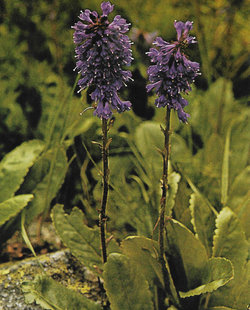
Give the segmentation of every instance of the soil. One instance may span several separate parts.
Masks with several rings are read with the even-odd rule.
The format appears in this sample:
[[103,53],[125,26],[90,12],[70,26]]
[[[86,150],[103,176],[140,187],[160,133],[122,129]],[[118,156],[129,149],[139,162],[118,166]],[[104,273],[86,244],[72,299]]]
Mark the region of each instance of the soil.
[[[28,235],[31,243],[35,251],[36,255],[40,255],[54,252],[64,248],[59,238],[57,236],[53,224],[49,221],[44,222],[41,228],[41,233],[39,239],[37,233],[38,221],[34,221],[28,228]],[[20,232],[16,232],[1,248],[0,253],[0,264],[8,262],[13,262],[22,260],[28,258],[33,257],[33,254],[23,240]]]

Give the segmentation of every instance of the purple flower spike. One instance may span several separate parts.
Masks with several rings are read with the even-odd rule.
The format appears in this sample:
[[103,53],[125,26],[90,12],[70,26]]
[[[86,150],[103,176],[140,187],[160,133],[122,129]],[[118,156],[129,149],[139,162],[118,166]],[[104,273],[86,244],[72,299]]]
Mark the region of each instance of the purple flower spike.
[[117,93],[122,86],[126,84],[127,81],[132,80],[132,75],[130,71],[123,70],[121,66],[130,66],[132,59],[131,42],[125,33],[129,30],[129,24],[119,15],[115,16],[113,21],[109,23],[108,16],[113,10],[114,6],[108,2],[103,2],[101,5],[102,13],[101,17],[97,12],[86,9],[79,16],[80,20],[72,27],[75,31],[73,37],[76,48],[76,69],[83,77],[77,82],[80,88],[79,92],[90,86],[94,87],[90,97],[97,103],[94,114],[100,118],[110,119],[114,109],[120,113],[131,108],[131,103],[128,101],[123,101],[119,98]]
[[189,36],[189,31],[193,28],[193,23],[189,21],[185,23],[176,20],[174,24],[177,34],[177,41],[172,42],[170,43],[165,41],[160,37],[156,38],[153,44],[158,48],[151,48],[148,54],[154,64],[148,67],[148,73],[151,84],[147,85],[147,90],[149,93],[153,88],[158,96],[155,102],[156,107],[164,107],[166,106],[170,109],[176,110],[179,118],[182,122],[187,123],[187,120],[190,115],[184,112],[184,107],[188,104],[187,100],[182,97],[181,93],[187,94],[191,89],[191,85],[199,74],[200,63],[190,61],[184,53],[184,49],[190,44],[196,43],[195,37]]

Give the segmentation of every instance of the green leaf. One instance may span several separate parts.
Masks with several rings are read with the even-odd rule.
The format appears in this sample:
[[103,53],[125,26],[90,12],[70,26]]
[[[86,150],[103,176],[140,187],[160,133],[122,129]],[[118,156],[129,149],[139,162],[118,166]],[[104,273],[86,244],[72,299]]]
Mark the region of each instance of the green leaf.
[[229,205],[232,210],[238,214],[240,212],[241,208],[244,204],[247,199],[249,200],[250,188],[250,166],[248,166],[238,175],[237,175],[232,184],[230,191],[228,202]]
[[76,118],[75,119],[75,115],[79,115],[80,114],[76,112],[71,114],[72,119],[71,122],[72,122],[68,128],[66,128],[66,132],[64,134],[68,139],[73,141],[74,137],[83,133],[87,131],[92,125],[96,123],[96,119],[94,118],[86,118],[82,119],[82,117]]
[[213,177],[218,176],[218,173],[221,167],[222,158],[222,154],[221,150],[223,149],[223,141],[221,137],[217,133],[213,133],[206,142],[205,147],[204,154],[205,158],[206,170],[206,174],[212,173],[211,174]]
[[223,139],[217,133],[213,133],[206,142],[205,147],[203,152],[204,156],[204,163],[202,168],[202,172],[204,179],[204,184],[203,186],[207,189],[209,189],[205,195],[212,201],[214,201],[214,197],[218,197],[221,193],[220,188],[221,165],[223,155],[221,151],[223,148]]
[[141,154],[145,157],[151,156],[152,157],[159,156],[157,152],[156,153],[156,149],[160,149],[163,147],[164,137],[160,129],[160,124],[155,122],[149,121],[141,123],[136,129],[135,134],[135,139],[136,145]]
[[187,175],[183,174],[184,177],[187,181],[189,185],[193,191],[199,198],[200,199],[204,202],[203,203],[207,205],[216,216],[218,215],[218,212],[216,210],[211,204],[208,199],[207,200],[205,196],[204,198],[204,196],[195,185]]
[[4,224],[6,222],[11,218],[15,216],[32,200],[34,196],[30,194],[26,194],[28,195],[18,195],[14,197],[4,201],[5,202],[0,203],[0,226]]
[[[28,128],[28,123],[27,119],[24,114],[24,111],[20,104],[17,101],[17,97],[21,94],[15,89],[21,81],[16,77],[19,81],[16,86],[13,83],[11,86],[12,89],[10,91],[10,81],[1,78],[0,100],[1,104],[0,108],[1,122],[2,126],[1,127],[1,132],[3,130],[9,133],[14,133],[18,132],[22,136],[27,136]],[[1,63],[1,71],[4,70],[6,75],[6,72],[2,66],[3,60]],[[1,55],[1,59],[3,59],[2,57]],[[2,32],[1,35],[2,38]]]
[[232,126],[229,126],[227,133],[225,142],[223,159],[222,164],[221,186],[221,202],[224,206],[227,203],[228,195],[229,174],[229,160],[230,146],[230,142],[231,132]]
[[[173,133],[170,138],[171,138],[171,152],[170,157],[171,161],[178,163],[189,163],[192,157],[192,154],[186,143],[186,142],[183,137],[175,133]],[[185,157],[184,155],[185,153]]]
[[250,224],[249,226],[250,220],[250,214],[249,210],[250,202],[250,190],[249,192],[246,196],[245,202],[246,203],[242,204],[240,211],[238,215],[238,217],[241,223],[243,229],[246,235],[247,240],[250,241]]
[[212,253],[213,238],[213,234],[215,227],[215,216],[213,212],[201,197],[196,193],[191,194],[190,204],[189,208],[190,207],[192,218],[191,222],[192,222],[195,232],[201,242],[202,242],[206,249],[208,256],[210,257]]
[[232,307],[238,310],[239,309],[246,310],[249,303],[250,280],[250,261],[248,261],[240,278],[234,279],[224,286],[220,288],[211,295],[209,302],[209,306],[216,306],[223,305],[228,307]]
[[[65,245],[69,248],[73,255],[77,257],[82,263],[96,273],[102,268],[102,261],[100,245],[100,237],[98,228],[91,228],[87,226],[84,222],[85,220],[84,215],[79,208],[75,207],[69,215],[64,212],[62,205],[56,205],[52,210],[52,219],[56,230]],[[108,253],[120,251],[119,247],[113,239],[107,243],[107,249]]]
[[[218,119],[218,98],[223,98],[223,100],[225,107],[232,107],[235,103],[232,88],[232,82],[219,77],[215,82],[211,84],[208,90],[204,93],[202,93],[201,97],[195,100],[194,105],[192,105],[191,110],[192,119],[191,122],[193,128],[195,132],[201,135],[203,141],[208,141],[209,137],[216,131]],[[192,94],[197,97],[198,94]],[[225,120],[225,113],[224,118]]]
[[189,204],[190,196],[192,192],[191,188],[188,185],[184,177],[183,176],[178,184],[178,189],[175,200],[174,211],[174,218],[183,224],[188,228],[191,230],[193,229],[191,222],[191,213],[189,208]]
[[240,221],[247,238],[248,240],[250,237],[250,224],[249,226],[250,218],[250,214],[249,210],[250,202],[250,166],[248,166],[236,177],[231,187],[228,202],[229,207],[236,213]]
[[216,306],[214,307],[210,307],[206,310],[238,310],[236,309],[230,308],[228,307],[220,306]]
[[235,277],[239,276],[248,256],[248,243],[239,221],[237,217],[230,208],[226,207],[225,206],[219,214],[216,220],[216,228],[214,237],[213,242],[213,257],[224,257],[230,260],[233,264],[235,271]]
[[241,172],[249,163],[249,153],[250,147],[249,143],[250,121],[250,112],[248,107],[248,110],[242,110],[242,115],[237,119],[237,123],[233,126],[232,131],[231,137],[230,160],[229,166],[230,168],[230,183],[235,180],[235,179]]
[[174,282],[178,290],[185,291],[192,289],[198,286],[200,282],[201,273],[205,266],[208,259],[205,248],[202,244],[201,241],[196,238],[191,231],[187,229],[184,225],[175,220],[168,220],[166,226],[166,251],[170,267],[175,265],[175,277],[173,273]]
[[178,189],[178,184],[181,178],[180,174],[176,173],[177,172],[173,172],[169,175],[168,186],[166,202],[166,216],[171,216],[172,214],[172,210],[175,204],[175,200]]
[[25,142],[6,155],[3,159],[0,164],[0,203],[7,199],[12,197],[19,188],[23,181],[25,176],[28,172],[29,168],[33,165],[35,161],[44,148],[44,143],[39,140],[34,140],[27,142]]
[[[155,122],[151,121],[147,121],[142,123],[136,128],[135,135],[135,142],[136,146],[142,155],[145,160],[145,169],[150,172],[147,175],[160,179],[162,172],[162,159],[157,150],[162,150],[164,145],[164,136],[160,129],[160,123]],[[170,138],[171,144],[171,160],[178,162],[184,162],[189,161],[191,157],[191,153],[186,144],[184,139],[180,135],[176,134],[172,134]],[[185,156],[182,155],[185,154]]]
[[216,220],[216,228],[214,238],[213,255],[227,258],[232,262],[234,269],[234,279],[227,284],[216,291],[211,297],[209,305],[212,306],[222,305],[236,308],[237,309],[245,309],[249,303],[250,263],[247,261],[249,245],[241,226],[239,220],[232,210],[225,206],[219,214]]
[[179,292],[181,298],[185,298],[197,295],[205,294],[206,293],[210,293],[216,290],[230,281],[233,277],[233,269],[232,265],[230,261],[224,258],[212,258],[208,260],[208,261],[202,272],[201,283],[199,286],[187,292]]
[[[158,208],[159,204],[153,205],[152,201],[146,202],[148,197],[152,197],[155,189],[160,193],[159,187],[159,183],[154,182],[155,184],[147,190],[142,180],[141,174],[137,176],[132,175],[135,169],[133,156],[112,156],[110,159],[110,181],[111,189],[109,193],[109,204],[113,207],[107,209],[107,214],[109,218],[109,228],[117,230],[121,233],[124,229],[124,226],[128,224],[135,228],[139,235],[151,236],[154,225],[158,217]],[[93,192],[96,201],[101,201],[102,193],[102,186],[100,177],[93,167],[93,175],[98,182]],[[131,182],[127,182],[129,178]],[[124,194],[129,192],[129,195]],[[123,164],[121,166],[121,159]],[[125,236],[121,236],[122,239]]]
[[142,123],[136,128],[135,135],[135,140],[136,146],[142,155],[144,159],[148,159],[145,162],[145,170],[150,171],[150,175],[156,179],[160,180],[161,176],[162,164],[162,159],[157,150],[163,148],[164,141],[164,137],[160,129],[160,124],[154,122],[148,121]]
[[135,236],[131,236],[122,241],[121,248],[123,253],[133,261],[138,267],[144,275],[150,286],[156,280],[160,282],[164,288],[163,278],[162,273],[161,266],[158,260],[158,243],[151,239],[145,237]]
[[100,305],[88,299],[84,296],[77,292],[69,289],[60,284],[54,280],[45,276],[37,276],[33,282],[29,282],[23,283],[22,288],[25,295],[25,300],[27,303],[31,303],[35,302],[45,309],[58,310],[63,310],[67,309],[74,310],[84,309],[89,310],[101,310],[102,308]]
[[[153,292],[155,288],[155,283],[159,283],[164,288],[164,281],[162,273],[162,268],[159,262],[159,247],[157,242],[151,239],[143,237],[137,236],[132,236],[125,239],[121,245],[123,255],[124,254],[132,260],[133,264],[137,265],[137,266],[140,271],[144,276]],[[170,273],[169,271],[170,284],[170,288],[175,299],[178,300],[178,296]]]
[[144,275],[140,271],[136,265],[124,255],[116,253],[112,253],[114,254],[109,255],[108,260],[104,267],[104,286],[111,304],[111,310],[142,310],[140,309],[148,310],[153,310],[153,304],[151,299],[151,295],[149,289],[148,283],[145,279]]
[[30,182],[33,182],[35,184],[27,184],[27,186],[35,186],[32,192],[35,196],[32,202],[28,205],[26,215],[26,220],[28,224],[35,216],[40,214],[49,210],[51,202],[56,195],[58,191],[62,185],[68,168],[67,157],[64,148],[60,147],[56,147],[50,150],[43,154],[43,155],[30,172],[32,172],[28,175]]
[[84,216],[80,209],[75,207],[72,211],[70,215],[66,214],[63,209],[63,205],[56,205],[52,210],[52,218],[56,231],[62,240],[65,245],[69,248],[73,255],[79,259],[84,265],[88,267],[93,271],[97,271],[97,267],[101,269],[102,263],[101,252],[100,247],[99,230],[96,228],[90,228],[84,224]]

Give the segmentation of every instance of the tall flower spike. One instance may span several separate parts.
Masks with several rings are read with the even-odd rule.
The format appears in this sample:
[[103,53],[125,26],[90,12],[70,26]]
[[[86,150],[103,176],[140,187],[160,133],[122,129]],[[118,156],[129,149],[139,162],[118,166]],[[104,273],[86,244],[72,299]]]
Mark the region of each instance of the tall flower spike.
[[173,109],[177,111],[179,119],[186,124],[187,119],[190,115],[184,112],[184,107],[188,105],[188,101],[182,97],[181,93],[187,94],[191,89],[190,83],[193,83],[197,75],[199,75],[199,63],[190,61],[184,53],[184,51],[188,46],[190,44],[196,43],[195,37],[189,36],[189,32],[192,28],[192,22],[188,21],[184,23],[180,21],[173,22],[177,32],[177,41],[171,42],[171,43],[164,41],[161,37],[157,37],[153,44],[158,48],[151,48],[148,54],[154,64],[154,65],[149,66],[148,71],[149,79],[152,84],[147,85],[147,90],[149,93],[153,88],[158,96],[155,102],[156,107],[163,107],[167,106],[169,109]]
[[125,33],[129,30],[129,24],[119,15],[115,16],[113,21],[109,23],[108,16],[113,10],[114,5],[111,5],[110,2],[103,2],[101,5],[102,13],[101,17],[97,12],[86,9],[79,16],[80,20],[72,27],[75,31],[73,36],[76,47],[75,51],[77,60],[75,69],[83,76],[78,83],[80,88],[79,92],[89,86],[93,86],[94,90],[91,94],[91,98],[97,103],[94,114],[100,118],[109,119],[112,115],[113,110],[120,112],[130,109],[131,105],[130,101],[122,101],[118,96],[117,92],[126,82],[130,80],[132,76],[131,72],[122,70],[122,66],[130,66],[132,59],[131,42]]

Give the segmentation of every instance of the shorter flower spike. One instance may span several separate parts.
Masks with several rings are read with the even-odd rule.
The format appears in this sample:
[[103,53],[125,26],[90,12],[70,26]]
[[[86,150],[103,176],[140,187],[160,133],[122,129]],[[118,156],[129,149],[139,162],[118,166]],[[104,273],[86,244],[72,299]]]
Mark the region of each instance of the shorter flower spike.
[[117,91],[128,81],[132,79],[132,75],[130,71],[122,70],[122,66],[130,66],[132,59],[131,42],[125,33],[129,30],[129,24],[119,15],[115,16],[113,21],[109,23],[108,16],[113,10],[114,6],[109,2],[105,2],[101,3],[102,15],[87,9],[81,13],[79,17],[81,21],[79,21],[71,28],[75,29],[73,38],[76,45],[76,68],[83,77],[77,82],[80,88],[79,92],[89,86],[93,86],[93,91],[90,97],[98,104],[95,108],[94,114],[100,118],[109,119],[112,115],[114,109],[120,113],[131,108],[131,103],[128,101],[122,101],[118,96]]
[[158,97],[155,101],[156,107],[164,107],[166,106],[170,109],[176,110],[179,118],[182,122],[187,123],[187,119],[190,115],[184,112],[184,107],[188,105],[188,101],[182,97],[181,93],[187,94],[191,89],[191,85],[194,81],[197,75],[199,75],[199,63],[190,61],[183,51],[191,44],[196,43],[195,37],[189,36],[189,31],[193,28],[192,22],[188,21],[184,23],[180,21],[175,21],[174,25],[177,32],[177,41],[171,42],[171,43],[164,41],[161,37],[157,37],[153,44],[158,48],[151,48],[149,52],[147,53],[151,59],[151,62],[155,64],[148,67],[148,73],[151,84],[147,85],[147,90],[148,92],[154,89]]

